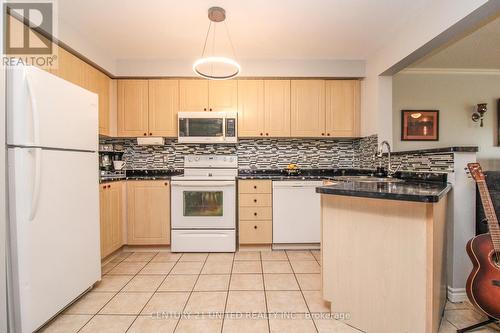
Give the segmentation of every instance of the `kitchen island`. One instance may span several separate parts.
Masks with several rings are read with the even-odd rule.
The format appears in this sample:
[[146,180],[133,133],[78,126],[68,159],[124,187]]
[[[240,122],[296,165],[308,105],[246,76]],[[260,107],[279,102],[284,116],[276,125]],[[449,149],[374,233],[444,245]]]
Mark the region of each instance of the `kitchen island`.
[[322,217],[321,236],[322,258],[322,297],[331,304],[331,312],[337,314],[350,325],[363,331],[373,333],[384,332],[437,332],[446,300],[446,270],[445,266],[447,193],[452,187],[445,182],[417,182],[390,180],[386,182],[336,182],[331,185],[318,187],[316,191],[321,194]]

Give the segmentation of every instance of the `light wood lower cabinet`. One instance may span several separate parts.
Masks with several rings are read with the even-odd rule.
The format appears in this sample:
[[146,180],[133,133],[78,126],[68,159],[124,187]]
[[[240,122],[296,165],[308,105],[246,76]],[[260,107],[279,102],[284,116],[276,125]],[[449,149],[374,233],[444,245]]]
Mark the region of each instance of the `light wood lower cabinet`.
[[100,186],[100,234],[101,254],[101,258],[104,258],[118,249],[123,245],[123,230],[122,226],[123,222],[122,209],[123,182],[112,182],[114,183],[102,184]]
[[127,236],[129,245],[166,245],[170,244],[170,187],[169,181],[127,181]]
[[272,244],[272,182],[269,180],[240,180],[238,184],[239,192],[239,244]]

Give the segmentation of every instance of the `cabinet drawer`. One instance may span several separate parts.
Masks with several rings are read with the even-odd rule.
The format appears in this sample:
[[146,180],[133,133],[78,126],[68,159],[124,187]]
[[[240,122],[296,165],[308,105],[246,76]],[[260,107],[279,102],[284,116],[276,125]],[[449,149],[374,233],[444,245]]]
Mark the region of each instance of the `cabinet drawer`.
[[271,180],[240,180],[239,183],[239,193],[272,193],[272,184]]
[[270,194],[240,194],[239,197],[239,205],[242,206],[271,206],[272,204],[272,195]]
[[272,223],[269,223],[269,221],[240,221],[239,226],[239,244],[268,244],[272,243]]
[[242,220],[272,220],[272,208],[270,207],[240,207],[239,214],[239,219]]

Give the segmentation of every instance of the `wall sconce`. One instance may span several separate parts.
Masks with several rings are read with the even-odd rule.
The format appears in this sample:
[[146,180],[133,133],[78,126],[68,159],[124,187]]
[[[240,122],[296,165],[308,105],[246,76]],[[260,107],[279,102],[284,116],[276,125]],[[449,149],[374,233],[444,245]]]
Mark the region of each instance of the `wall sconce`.
[[484,113],[486,113],[487,109],[487,103],[479,103],[481,104],[477,104],[476,113],[475,111],[472,115],[472,120],[475,122],[480,121],[480,127],[483,127],[483,121]]

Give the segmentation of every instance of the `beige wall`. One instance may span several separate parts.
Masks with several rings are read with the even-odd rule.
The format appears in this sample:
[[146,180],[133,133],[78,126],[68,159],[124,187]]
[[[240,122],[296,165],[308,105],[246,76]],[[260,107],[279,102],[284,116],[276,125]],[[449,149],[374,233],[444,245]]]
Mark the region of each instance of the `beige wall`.
[[[500,74],[463,74],[441,73],[437,74],[409,73],[400,73],[393,77],[393,139],[394,151],[402,150],[463,145],[475,145],[479,146],[478,160],[486,170],[500,170],[500,149],[497,145],[497,101],[500,97]],[[407,142],[401,142],[401,109],[440,109],[440,141],[426,142],[417,141]],[[475,105],[482,102],[488,103],[488,110],[485,116],[483,128],[479,127],[479,123],[474,123],[471,119],[472,111]]]

